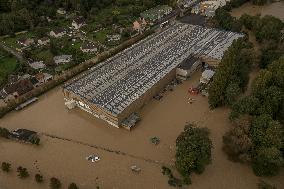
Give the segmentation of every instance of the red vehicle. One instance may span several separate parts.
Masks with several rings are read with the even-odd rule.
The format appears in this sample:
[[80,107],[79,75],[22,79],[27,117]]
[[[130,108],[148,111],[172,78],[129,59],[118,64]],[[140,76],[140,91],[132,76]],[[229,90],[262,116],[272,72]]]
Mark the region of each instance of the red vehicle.
[[188,91],[190,93],[188,94],[195,95],[199,94],[199,89],[197,88],[190,87]]

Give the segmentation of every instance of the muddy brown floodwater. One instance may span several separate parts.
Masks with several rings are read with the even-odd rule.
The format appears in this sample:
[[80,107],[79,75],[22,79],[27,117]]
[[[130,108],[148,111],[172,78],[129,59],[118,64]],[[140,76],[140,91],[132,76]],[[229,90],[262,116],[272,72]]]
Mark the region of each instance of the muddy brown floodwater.
[[[222,151],[222,136],[229,129],[228,110],[223,108],[217,109],[212,111],[208,109],[207,97],[195,96],[196,101],[190,105],[187,100],[189,96],[187,92],[189,87],[198,83],[200,73],[196,73],[191,79],[176,87],[173,92],[168,92],[161,101],[152,100],[141,110],[142,120],[133,131],[129,132],[123,129],[116,129],[80,110],[76,109],[70,111],[65,108],[61,89],[57,88],[42,96],[38,102],[19,112],[12,112],[0,120],[0,126],[11,129],[26,128],[45,134],[42,138],[42,144],[38,147],[7,140],[0,139],[0,161],[10,161],[13,167],[13,172],[8,174],[0,173],[0,188],[11,189],[48,189],[48,182],[36,184],[31,177],[23,181],[16,177],[16,167],[21,165],[28,168],[33,175],[39,171],[47,178],[54,176],[60,178],[66,189],[69,182],[76,182],[81,189],[92,189],[96,186],[105,189],[163,189],[170,188],[167,183],[167,178],[161,174],[161,164],[174,167],[175,139],[182,130],[186,122],[196,122],[199,127],[209,127],[214,147],[212,164],[208,166],[202,175],[192,175],[193,184],[187,188],[198,189],[256,189],[259,178],[254,175],[250,167],[241,164],[230,162]],[[277,185],[279,189],[283,188],[284,173],[283,170],[279,176],[265,179]],[[86,155],[97,154],[102,158],[98,163],[91,163],[85,160]],[[142,168],[141,174],[133,174],[130,169],[130,165],[136,165]],[[161,141],[157,146],[150,144],[149,139],[154,136],[160,137]],[[45,135],[51,135],[59,138],[52,138]]]
[[262,6],[258,6],[254,5],[251,3],[246,3],[240,7],[232,10],[231,12],[232,16],[239,17],[237,18],[241,17],[244,13],[254,16],[260,14],[261,16],[270,15],[271,15],[280,19],[283,21],[284,21],[284,1],[279,1],[281,2],[276,2]]

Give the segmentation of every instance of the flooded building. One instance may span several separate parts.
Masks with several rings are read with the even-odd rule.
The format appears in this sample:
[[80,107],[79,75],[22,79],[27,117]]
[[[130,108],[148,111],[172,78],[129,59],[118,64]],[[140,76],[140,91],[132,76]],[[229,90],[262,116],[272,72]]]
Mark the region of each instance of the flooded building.
[[211,59],[221,60],[224,52],[232,43],[234,39],[242,37],[242,34],[217,30],[218,29],[206,28],[199,26],[179,23],[175,23],[161,32],[152,35],[123,51],[110,58],[104,62],[94,67],[87,72],[69,82],[64,85],[63,90],[66,105],[70,108],[78,107],[107,122],[112,126],[119,127],[126,122],[133,122],[128,120],[137,111],[154,96],[158,93],[171,81],[176,77],[176,68],[185,60],[191,56],[201,60],[202,56]]

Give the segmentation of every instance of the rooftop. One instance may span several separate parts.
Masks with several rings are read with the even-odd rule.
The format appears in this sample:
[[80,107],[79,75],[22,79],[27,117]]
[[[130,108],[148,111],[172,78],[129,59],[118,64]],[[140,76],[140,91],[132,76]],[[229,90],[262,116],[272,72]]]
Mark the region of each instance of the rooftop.
[[119,114],[160,80],[168,73],[178,66],[185,59],[192,55],[199,56],[203,55],[218,59],[221,59],[225,50],[230,46],[234,39],[242,37],[242,34],[229,32],[187,24],[177,23],[169,27],[162,32],[154,34],[125,50],[115,55],[99,65],[94,67],[88,72],[68,83],[63,87],[67,90],[75,94],[115,116]]

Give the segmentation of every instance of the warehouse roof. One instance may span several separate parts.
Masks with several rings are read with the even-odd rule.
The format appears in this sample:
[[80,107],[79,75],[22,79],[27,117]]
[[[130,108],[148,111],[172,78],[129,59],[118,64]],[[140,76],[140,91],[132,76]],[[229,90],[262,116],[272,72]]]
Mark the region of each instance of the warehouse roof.
[[65,89],[92,103],[115,116],[119,114],[160,80],[168,73],[178,66],[185,59],[192,55],[198,56],[207,55],[217,59],[221,59],[225,50],[233,41],[243,35],[235,33],[206,28],[199,26],[178,23],[175,24],[161,32],[148,37],[140,42],[121,52],[95,67],[88,72],[70,82],[64,86]]

